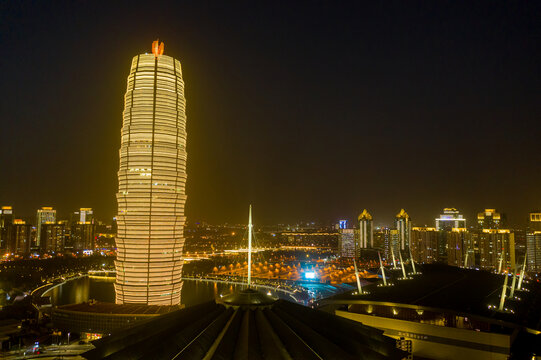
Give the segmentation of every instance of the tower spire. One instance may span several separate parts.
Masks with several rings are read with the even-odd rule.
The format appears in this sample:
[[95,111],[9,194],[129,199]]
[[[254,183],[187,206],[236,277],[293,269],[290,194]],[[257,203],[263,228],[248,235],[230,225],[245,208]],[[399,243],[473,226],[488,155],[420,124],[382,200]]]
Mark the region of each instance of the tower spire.
[[248,234],[248,278],[247,282],[248,288],[250,287],[251,283],[251,268],[252,238],[252,226],[253,228],[252,221],[252,205],[250,205],[249,208],[249,213]]
[[152,53],[154,54],[155,58],[157,58],[161,55],[163,55],[164,49],[164,44],[162,41],[160,44],[159,38],[152,43]]

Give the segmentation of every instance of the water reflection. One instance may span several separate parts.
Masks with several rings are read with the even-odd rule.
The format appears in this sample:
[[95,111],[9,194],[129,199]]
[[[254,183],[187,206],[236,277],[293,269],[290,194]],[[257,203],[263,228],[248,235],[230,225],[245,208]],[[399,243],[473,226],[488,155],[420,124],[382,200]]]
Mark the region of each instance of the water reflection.
[[[51,303],[55,306],[85,302],[94,299],[103,302],[115,302],[114,279],[105,279],[82,277],[57,286],[45,293],[45,296],[51,296]],[[186,306],[191,306],[218,298],[222,295],[225,295],[237,290],[241,290],[241,286],[224,284],[199,282],[194,280],[184,280],[182,287],[181,302]]]

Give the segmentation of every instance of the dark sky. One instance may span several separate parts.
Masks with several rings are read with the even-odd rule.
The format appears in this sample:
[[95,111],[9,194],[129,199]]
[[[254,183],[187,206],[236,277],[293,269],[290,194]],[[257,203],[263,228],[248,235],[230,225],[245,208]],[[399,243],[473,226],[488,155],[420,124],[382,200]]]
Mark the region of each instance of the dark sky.
[[457,207],[473,221],[473,215],[487,206],[506,212],[512,224],[523,224],[529,210],[541,207],[541,1],[364,1],[267,1],[204,1],[148,2],[140,7],[136,1],[2,1],[0,7],[0,204],[12,204],[18,216],[32,216],[39,206],[52,205],[65,215],[79,207],[94,207],[97,217],[105,220],[115,214],[118,160],[124,94],[132,56],[150,51],[151,42],[158,37],[165,42],[165,53],[181,60],[186,88],[188,127],[188,201],[186,211],[189,221],[244,222],[248,204],[253,202],[256,222],[267,224],[303,220],[333,221],[342,218],[354,218],[364,207],[370,210],[377,224],[388,223],[403,206],[417,224],[431,223],[442,207]]

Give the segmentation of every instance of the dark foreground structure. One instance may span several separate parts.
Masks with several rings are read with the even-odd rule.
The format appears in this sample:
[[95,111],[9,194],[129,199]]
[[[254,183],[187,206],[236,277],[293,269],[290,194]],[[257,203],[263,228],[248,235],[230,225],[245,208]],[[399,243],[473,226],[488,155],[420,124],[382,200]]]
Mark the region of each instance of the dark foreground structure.
[[408,354],[396,348],[396,340],[383,335],[383,331],[327,313],[282,300],[276,300],[252,290],[246,290],[224,299],[223,303],[209,302],[196,306],[183,309],[142,322],[134,326],[93,342],[95,348],[81,355],[88,360],[97,359],[342,359],[405,359]]
[[369,293],[361,295],[341,294],[322,301],[323,309],[342,317],[383,330],[385,335],[411,341],[413,358],[477,360],[485,360],[531,359],[541,354],[541,285],[533,280],[526,283],[523,290],[516,290],[512,298],[508,290],[503,311],[497,311],[505,276],[483,271],[463,269],[450,266],[434,264],[421,266],[423,273],[406,280],[394,280],[394,286],[367,286]]

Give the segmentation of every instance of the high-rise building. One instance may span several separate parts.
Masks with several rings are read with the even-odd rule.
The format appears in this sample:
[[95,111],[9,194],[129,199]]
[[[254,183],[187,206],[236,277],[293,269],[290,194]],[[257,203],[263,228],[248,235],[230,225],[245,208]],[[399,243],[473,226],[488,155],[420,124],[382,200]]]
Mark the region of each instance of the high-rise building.
[[55,253],[64,251],[65,234],[66,230],[66,224],[62,222],[57,223],[45,223],[41,224],[41,230],[39,242],[39,247],[41,252]]
[[[355,248],[355,229],[340,229],[339,232],[340,233],[338,243],[340,257],[344,257],[352,258],[356,255]],[[359,252],[359,249],[357,249],[357,256]]]
[[78,252],[86,250],[93,250],[95,246],[94,235],[95,235],[94,228],[94,224],[85,224],[75,223],[77,224],[72,224],[70,234],[70,242],[72,247],[74,251]]
[[507,229],[483,229],[479,234],[479,243],[480,265],[482,268],[489,269],[499,269],[500,258],[502,263],[501,270],[510,269],[514,269],[516,263],[515,248],[514,234]]
[[348,221],[346,220],[339,220],[339,222],[337,223],[335,228],[338,230],[343,229],[347,229],[348,227]]
[[31,249],[31,225],[20,219],[14,219],[12,226],[12,236],[9,242],[8,248],[8,252],[15,253],[21,255],[29,254]]
[[541,271],[541,231],[535,231],[527,233],[526,237],[527,247],[526,251],[527,255],[527,265],[528,271],[540,273]]
[[359,226],[359,244],[360,248],[374,248],[373,227],[373,220],[371,216],[365,208],[362,213],[358,216]]
[[411,220],[409,216],[404,209],[400,209],[402,210],[396,215],[396,229],[398,232],[400,249],[403,250],[407,249],[409,246],[410,237],[411,233]]
[[154,305],[180,305],[184,236],[183,231],[185,222],[184,209],[186,198],[185,186],[186,180],[186,124],[184,86],[180,61],[163,54],[163,44],[156,41],[153,45],[152,54],[141,54],[133,58],[126,90],[120,153],[120,164],[118,173],[119,187],[117,195],[118,207],[117,222],[118,226],[116,272],[116,302],[120,304],[131,303]]
[[453,208],[443,208],[443,214],[439,215],[441,216],[435,220],[436,224],[436,229],[439,231],[452,231],[453,228],[466,228],[466,221],[462,215],[461,215],[457,209]]
[[[446,246],[446,258],[448,265],[454,266],[463,267],[467,265],[473,264],[473,255],[471,243],[469,233],[466,228],[462,227],[458,228],[454,228],[450,231],[446,232],[447,243]],[[465,255],[470,254],[467,259]],[[468,264],[465,264],[466,260],[468,261]]]
[[395,229],[391,229],[389,232],[389,248],[387,249],[388,259],[393,262],[392,256],[394,252],[394,254],[395,260],[399,258],[399,253],[401,250],[401,235],[399,230]]
[[82,224],[93,224],[94,222],[94,217],[92,208],[80,208],[79,211],[75,211],[73,214],[72,222],[76,222]]
[[37,210],[37,219],[36,223],[37,231],[36,246],[42,248],[40,244],[42,228],[42,224],[56,224],[56,210],[51,207],[43,207]]
[[79,252],[85,250],[92,250],[94,247],[94,240],[95,230],[93,212],[91,208],[80,208],[80,210],[73,213],[70,229],[70,240],[69,242],[70,246],[74,251]]
[[480,229],[498,229],[502,228],[506,226],[506,219],[505,214],[501,214],[494,209],[486,209],[477,215],[478,225]]
[[530,232],[541,231],[541,212],[531,212],[530,214],[529,212],[528,227],[528,231]]
[[436,228],[430,227],[413,227],[411,233],[411,243],[410,243],[412,255],[415,261],[421,263],[432,263],[437,260],[438,234]]
[[13,210],[11,206],[3,206],[0,210],[0,248],[7,248],[9,239],[12,237],[11,230],[11,225],[13,224],[14,218]]
[[386,227],[376,228],[376,231],[374,233],[374,247],[378,249],[382,250],[381,256],[386,260],[391,258],[390,257],[391,229]]
[[466,231],[466,221],[456,208],[444,208],[442,213],[435,221],[436,229],[438,230],[437,261],[458,266],[462,266],[462,255],[463,247],[462,245],[464,234],[462,233]]
[[514,228],[513,231],[515,239],[515,247],[516,257],[517,261],[521,261],[518,259],[523,258],[523,257],[526,253],[527,247],[527,234],[530,232],[523,230],[525,229],[518,229]]

